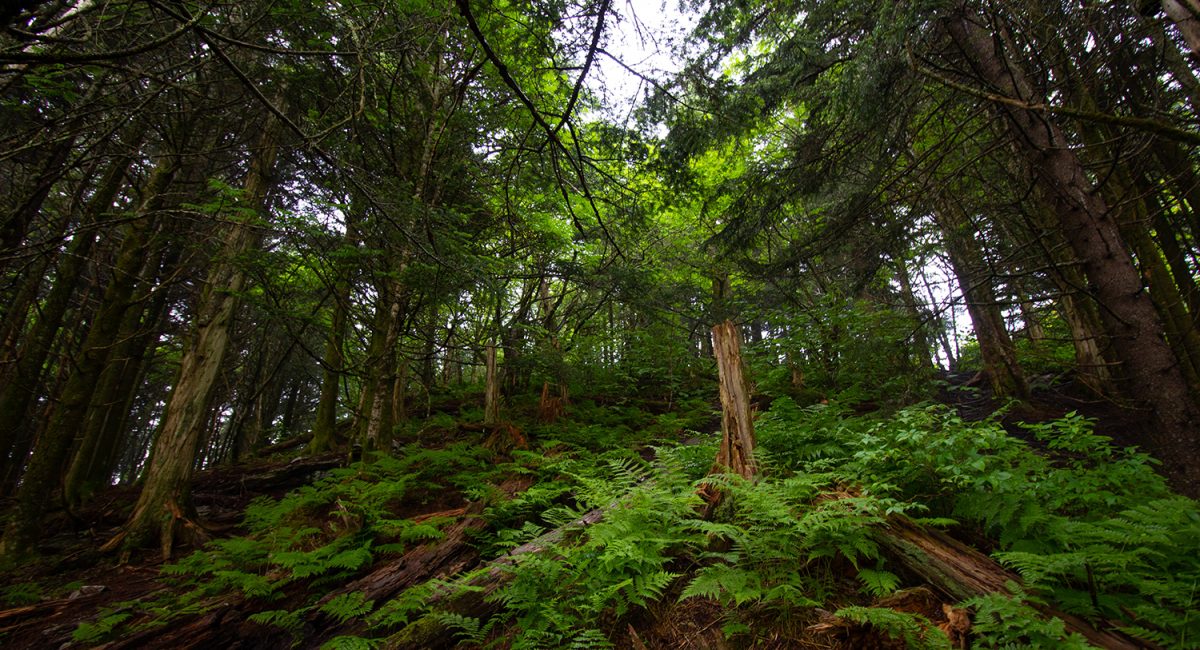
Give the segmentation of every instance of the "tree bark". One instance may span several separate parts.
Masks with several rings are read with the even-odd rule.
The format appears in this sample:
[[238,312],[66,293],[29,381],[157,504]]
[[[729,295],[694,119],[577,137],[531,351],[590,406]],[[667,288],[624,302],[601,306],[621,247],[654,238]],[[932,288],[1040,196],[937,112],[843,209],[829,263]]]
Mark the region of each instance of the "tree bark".
[[714,467],[726,471],[730,471],[751,480],[757,472],[753,454],[755,445],[753,419],[750,407],[749,388],[744,375],[744,369],[740,353],[740,343],[737,330],[732,321],[727,320],[713,327],[714,348],[718,367],[720,399],[722,406],[722,430],[723,436]]
[[380,323],[383,329],[383,336],[371,374],[373,386],[372,400],[364,435],[363,446],[364,452],[387,449],[390,445],[393,422],[393,393],[397,366],[396,349],[401,322],[402,296],[402,288],[396,283],[391,283],[391,290],[381,297],[389,306],[384,323]]
[[1193,61],[1200,61],[1200,4],[1195,0],[1163,0],[1161,4],[1164,11],[1176,26],[1190,49]]
[[[901,515],[892,515],[875,532],[874,538],[890,560],[953,600],[958,601],[993,593],[1010,594],[1008,584],[1013,583],[1020,584],[1020,577],[1005,569],[988,556],[940,531],[925,528]],[[1059,618],[1065,623],[1067,631],[1081,635],[1096,647],[1120,650],[1134,650],[1148,646],[1115,630],[1097,628],[1081,618],[1062,612],[1043,604],[1033,604],[1042,614]]]
[[497,370],[497,349],[495,343],[489,343],[485,350],[485,365],[486,369],[484,403],[485,403],[483,425],[494,426],[500,422],[500,389]]
[[[112,448],[118,443],[113,434],[119,434],[120,430],[110,426],[112,420],[123,420],[124,412],[120,410],[128,400],[122,389],[129,388],[126,378],[136,375],[150,338],[141,334],[143,318],[146,314],[150,325],[158,324],[160,310],[165,307],[165,295],[161,290],[151,299],[152,285],[145,281],[124,315],[113,346],[103,369],[97,379],[85,419],[79,426],[80,433],[76,435],[78,444],[63,484],[65,502],[72,507],[80,505],[81,501],[102,484],[106,485],[111,473],[111,466],[103,460],[114,456]],[[148,259],[142,270],[142,277],[154,278],[163,257],[161,250]]]

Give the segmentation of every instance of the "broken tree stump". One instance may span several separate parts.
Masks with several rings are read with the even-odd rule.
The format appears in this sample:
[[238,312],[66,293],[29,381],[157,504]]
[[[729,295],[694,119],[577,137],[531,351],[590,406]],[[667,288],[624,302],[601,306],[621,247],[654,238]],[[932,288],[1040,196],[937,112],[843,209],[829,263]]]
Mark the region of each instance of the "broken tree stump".
[[[751,481],[757,472],[754,456],[755,439],[749,389],[745,377],[740,351],[740,341],[737,329],[732,321],[726,320],[712,327],[713,350],[718,368],[720,401],[722,406],[722,440],[710,473],[731,472]],[[708,520],[720,502],[723,493],[707,483],[699,493],[705,504],[701,507],[701,516]]]

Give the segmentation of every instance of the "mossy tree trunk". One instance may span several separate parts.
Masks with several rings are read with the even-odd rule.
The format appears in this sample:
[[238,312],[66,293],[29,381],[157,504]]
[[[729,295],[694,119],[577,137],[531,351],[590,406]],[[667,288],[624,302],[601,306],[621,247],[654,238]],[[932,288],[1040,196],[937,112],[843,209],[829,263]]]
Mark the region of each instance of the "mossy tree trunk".
[[143,191],[144,200],[127,230],[110,279],[81,349],[59,397],[50,420],[35,444],[17,495],[17,507],[0,543],[0,555],[9,558],[27,554],[40,531],[41,520],[49,501],[46,496],[55,492],[77,430],[83,421],[99,378],[109,357],[137,284],[154,227],[153,213],[159,206],[164,191],[177,171],[176,156],[162,156]]
[[[56,269],[54,285],[39,306],[38,317],[24,339],[13,363],[4,376],[3,386],[0,390],[0,474],[7,465],[3,462],[12,449],[16,431],[27,424],[29,410],[55,337],[59,333],[72,297],[87,266],[96,238],[94,231],[76,233]],[[85,209],[86,217],[98,225],[107,218],[106,214],[123,184],[125,173],[130,163],[128,158],[122,157],[112,162],[97,186]],[[8,462],[20,462],[14,458],[8,458]]]
[[169,557],[178,534],[185,531],[193,537],[203,537],[192,516],[189,489],[199,441],[209,422],[210,404],[217,375],[221,368],[229,345],[233,319],[248,277],[239,259],[256,248],[261,231],[254,222],[262,210],[276,156],[280,126],[275,122],[265,131],[250,161],[240,205],[235,211],[200,295],[194,329],[181,358],[179,375],[167,403],[145,475],[145,482],[123,531],[105,545],[107,551],[124,543],[126,548],[140,546],[157,537],[164,557]]
[[497,345],[493,342],[487,345],[485,349],[485,369],[486,367],[484,402],[484,416],[483,425],[488,426],[494,426],[500,422],[500,389],[497,370]]
[[381,311],[375,336],[379,338],[378,350],[369,372],[372,386],[372,398],[369,404],[369,413],[364,432],[363,447],[364,451],[388,450],[390,446],[394,417],[393,408],[394,404],[393,393],[396,387],[397,365],[397,345],[402,324],[405,299],[403,287],[397,282],[389,282],[387,291],[380,296],[381,306],[387,305],[386,311]]
[[[127,412],[125,408],[132,397],[127,393],[137,388],[128,379],[138,376],[141,362],[152,337],[146,335],[146,327],[157,325],[166,306],[166,291],[156,291],[153,283],[144,281],[124,316],[113,346],[93,392],[86,419],[76,437],[78,444],[64,481],[64,498],[69,507],[77,506],[96,489],[107,484],[111,475],[115,449],[120,440],[120,428],[112,425],[123,420]],[[147,259],[142,271],[143,278],[154,278],[164,257],[161,248]]]

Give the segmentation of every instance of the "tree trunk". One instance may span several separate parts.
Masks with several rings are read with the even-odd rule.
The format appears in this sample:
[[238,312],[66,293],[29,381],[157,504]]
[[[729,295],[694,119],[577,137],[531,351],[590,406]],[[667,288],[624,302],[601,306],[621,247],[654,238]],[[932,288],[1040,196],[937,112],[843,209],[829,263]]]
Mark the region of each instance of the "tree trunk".
[[979,346],[984,369],[996,397],[1026,400],[1030,397],[1028,385],[1017,358],[1015,346],[1005,324],[978,240],[979,234],[957,205],[941,205],[934,209],[935,219],[943,233],[943,239],[953,272],[958,282]]
[[[179,377],[172,391],[162,418],[162,425],[152,452],[144,486],[123,531],[103,546],[106,551],[124,543],[127,548],[142,545],[157,535],[164,558],[169,557],[181,525],[197,537],[202,537],[190,516],[189,485],[200,439],[207,424],[213,388],[229,344],[232,322],[247,276],[237,259],[255,248],[260,235],[255,225],[243,214],[232,219],[199,299],[195,330],[183,353]],[[242,211],[257,215],[262,210],[275,160],[279,125],[276,120],[264,133],[252,157],[244,186]]]
[[[916,367],[924,371],[933,370],[933,349],[928,334],[928,325],[921,312],[920,306],[913,289],[907,265],[901,257],[894,260],[896,271],[896,278],[901,290],[901,297],[915,328],[913,332],[913,344]],[[792,365],[792,373],[797,372],[789,357],[789,365]],[[792,385],[796,385],[795,379]]]
[[1174,23],[1190,49],[1193,61],[1200,61],[1200,4],[1195,0],[1163,0],[1161,4],[1164,11]]
[[363,442],[363,452],[389,449],[391,440],[393,392],[397,365],[396,348],[400,329],[402,301],[400,287],[395,282],[387,294],[390,298],[390,306],[387,312],[386,322],[381,324],[385,331],[372,373],[373,394]]
[[[149,282],[144,282],[125,314],[104,367],[97,379],[86,417],[79,427],[78,446],[64,480],[64,500],[70,507],[79,506],[82,500],[109,478],[111,469],[98,459],[111,456],[109,446],[117,444],[115,439],[104,440],[102,434],[112,430],[109,426],[109,419],[122,419],[124,414],[118,410],[118,405],[124,405],[127,397],[120,391],[126,384],[125,377],[137,374],[137,365],[145,351],[143,347],[148,341],[139,334],[143,327],[143,316],[149,311],[151,324],[158,323],[157,305],[148,305],[152,288]],[[148,259],[142,270],[142,277],[153,278],[158,274],[158,266],[163,256],[161,250]],[[158,291],[156,302],[165,302],[164,292]]]
[[757,473],[754,458],[754,431],[748,387],[740,354],[740,343],[736,328],[731,320],[727,320],[713,327],[714,349],[718,366],[720,400],[722,405],[722,429],[723,437],[714,466],[718,471],[730,471],[750,480]]
[[484,416],[483,425],[494,426],[500,422],[500,388],[497,373],[497,351],[495,343],[489,343],[485,350],[485,363],[486,371],[484,401]]
[[18,505],[0,543],[0,555],[9,558],[27,554],[39,532],[42,516],[48,504],[47,496],[56,488],[76,431],[84,418],[98,379],[104,367],[139,278],[138,273],[143,264],[154,224],[151,214],[162,200],[162,195],[178,168],[175,156],[164,156],[153,171],[144,194],[145,198],[126,234],[110,280],[74,367],[60,395],[51,419],[37,440],[17,496]]
[[[720,399],[722,407],[722,440],[711,473],[731,472],[749,480],[754,478],[757,471],[754,455],[755,439],[748,384],[745,380],[737,328],[731,320],[726,320],[712,327],[714,347],[718,370]],[[701,489],[701,496],[706,500],[701,514],[707,519],[719,503],[721,496],[720,492],[707,485]]]
[[76,139],[72,137],[59,141],[47,158],[31,192],[12,214],[7,215],[0,229],[0,259],[6,259],[23,244],[33,221],[41,211],[43,205],[54,186],[66,171],[66,166]]
[[326,342],[323,367],[324,370],[317,410],[312,432],[312,438],[307,448],[308,453],[316,454],[325,452],[332,448],[336,426],[338,398],[342,374],[344,367],[343,349],[345,334],[346,310],[343,303],[343,298],[348,297],[340,294],[335,299],[332,326]]
[[1167,217],[1167,210],[1157,199],[1152,206],[1154,213],[1152,221],[1156,242],[1166,259],[1174,282],[1182,297],[1187,311],[1191,316],[1190,327],[1195,328],[1200,322],[1200,290],[1193,275],[1185,252],[1178,238],[1178,230]]
[[[72,296],[88,263],[96,237],[93,231],[76,233],[56,271],[54,286],[41,304],[38,318],[25,339],[11,371],[0,391],[0,461],[11,451],[15,432],[24,425],[54,338],[60,329]],[[86,213],[97,225],[105,219],[104,213],[109,209],[122,184],[130,160],[122,158],[110,167],[87,206]],[[152,193],[161,191],[162,187],[155,188],[153,180],[147,190]],[[0,462],[1,474],[6,463]]]
[[[1102,319],[1130,379],[1130,393],[1152,412],[1155,425],[1146,429],[1146,448],[1161,461],[1175,489],[1191,497],[1200,496],[1200,414],[1171,349],[1163,339],[1164,328],[1120,236],[1116,222],[1102,198],[1097,196],[1061,127],[1048,115],[1016,106],[1000,104],[1014,139],[1035,175],[1039,187],[1058,217],[1061,229],[1080,261],[1101,309]],[[944,22],[949,32],[982,79],[1009,97],[1037,105],[1045,100],[1035,96],[1021,69],[999,52],[992,36],[965,7]]]
[[[351,286],[350,274],[352,270],[346,255],[339,255],[333,287],[333,303],[330,330],[327,336],[324,354],[323,373],[318,406],[312,431],[312,438],[307,448],[308,453],[316,454],[332,449],[336,427],[340,387],[345,371],[345,360],[344,351]],[[352,205],[346,219],[346,230],[343,246],[352,250],[357,242],[357,229],[355,215],[359,214],[357,207]]]
[[1033,302],[1028,295],[1023,294],[1019,296],[1019,307],[1024,327],[1025,334],[1030,343],[1036,346],[1041,344],[1046,339],[1046,334],[1036,310]]

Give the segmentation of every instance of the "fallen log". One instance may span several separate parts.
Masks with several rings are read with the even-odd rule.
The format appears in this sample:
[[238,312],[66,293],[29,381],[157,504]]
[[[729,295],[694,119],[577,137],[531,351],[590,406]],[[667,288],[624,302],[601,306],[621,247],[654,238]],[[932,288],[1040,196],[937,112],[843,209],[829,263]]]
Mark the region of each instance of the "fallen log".
[[[487,563],[486,568],[461,587],[448,586],[436,591],[427,604],[433,609],[448,611],[464,616],[486,619],[496,614],[502,605],[486,598],[510,582],[513,575],[507,568],[515,564],[520,556],[544,551],[560,541],[568,534],[582,529],[601,521],[606,513],[622,501],[604,507],[594,509],[568,524],[547,532],[531,541],[517,547]],[[387,640],[386,647],[392,650],[414,650],[454,647],[457,641],[452,634],[448,634],[441,622],[429,617],[425,617],[404,628]]]
[[312,433],[307,433],[270,445],[265,446],[255,451],[254,455],[258,457],[264,458],[283,451],[287,451],[306,444],[312,439]]
[[[378,601],[393,597],[403,589],[435,577],[451,576],[473,567],[477,561],[477,554],[469,543],[469,534],[487,528],[487,523],[481,516],[485,506],[479,502],[469,506],[461,513],[462,517],[446,530],[441,540],[436,543],[415,548],[396,559],[376,567],[368,574],[326,595],[317,605],[322,605],[340,595],[357,592],[363,593],[366,600]],[[510,497],[527,488],[530,482],[527,477],[508,480],[500,486],[500,492]]]
[[[1022,582],[1018,575],[1004,568],[988,556],[939,530],[926,528],[903,516],[893,515],[876,532],[874,538],[890,560],[956,602],[978,596],[996,593],[1011,595],[1009,584]],[[1067,630],[1080,635],[1097,647],[1118,650],[1135,650],[1156,647],[1146,642],[1133,638],[1114,628],[1100,629],[1080,617],[1056,610],[1050,606],[1033,604],[1042,614],[1058,618],[1064,622]]]
[[[382,563],[363,576],[326,595],[304,616],[304,629],[300,631],[305,647],[318,647],[328,639],[341,634],[352,634],[363,630],[328,620],[318,607],[342,594],[362,592],[367,600],[382,601],[392,597],[407,587],[434,578],[451,576],[471,568],[478,562],[477,553],[470,544],[470,532],[484,529],[488,524],[481,516],[485,505],[478,502],[467,507],[463,517],[447,528],[439,541],[414,548],[395,559]],[[272,628],[250,622],[249,616],[266,608],[279,608],[281,603],[256,603],[241,597],[231,597],[215,605],[208,612],[174,623],[168,627],[143,631],[104,646],[105,650],[169,648],[173,650],[183,650],[218,647],[290,648],[292,643],[291,637]],[[529,487],[530,479],[525,476],[503,482],[498,488],[507,498]]]
[[[446,587],[436,592],[428,602],[429,606],[462,615],[484,619],[496,614],[500,607],[498,603],[488,601],[487,597],[506,585],[512,579],[512,573],[506,569],[514,564],[521,555],[541,552],[558,543],[569,533],[583,529],[602,520],[605,513],[617,504],[594,509],[568,524],[547,532],[531,541],[516,547],[487,563],[486,569],[461,588]],[[387,647],[394,649],[442,648],[454,645],[455,641],[437,621],[424,619],[407,627],[389,640]]]
[[343,454],[334,453],[319,456],[297,458],[286,464],[273,467],[264,472],[244,475],[239,482],[239,487],[247,491],[286,490],[309,483],[313,474],[338,468],[344,465],[345,459]]
[[[1003,567],[990,557],[938,530],[926,528],[901,515],[892,515],[876,530],[875,539],[892,561],[954,602],[992,593],[1011,594],[1008,584],[1021,583],[1019,576]],[[599,522],[609,510],[619,505],[619,501],[606,507],[592,510],[576,521],[549,532],[489,562],[486,570],[458,588],[446,587],[436,592],[427,604],[432,608],[484,620],[496,614],[502,605],[486,598],[511,581],[513,575],[508,569],[522,555],[544,551],[560,541],[569,533]],[[1068,631],[1079,634],[1096,647],[1117,650],[1136,650],[1156,647],[1146,642],[1133,638],[1114,628],[1100,629],[1082,618],[1047,606],[1034,604],[1041,614],[1062,619]],[[387,647],[397,649],[444,648],[454,646],[455,640],[440,622],[430,616],[408,626],[388,639]]]

